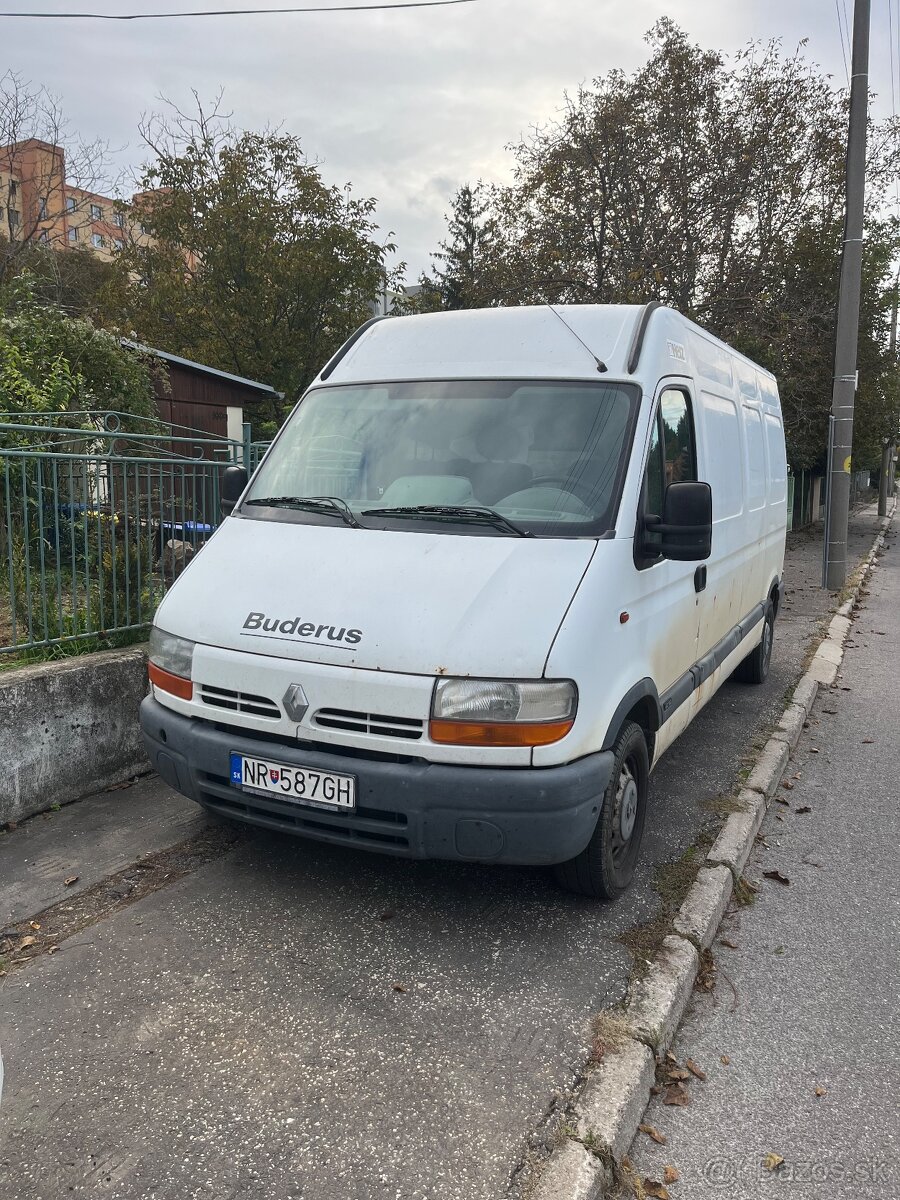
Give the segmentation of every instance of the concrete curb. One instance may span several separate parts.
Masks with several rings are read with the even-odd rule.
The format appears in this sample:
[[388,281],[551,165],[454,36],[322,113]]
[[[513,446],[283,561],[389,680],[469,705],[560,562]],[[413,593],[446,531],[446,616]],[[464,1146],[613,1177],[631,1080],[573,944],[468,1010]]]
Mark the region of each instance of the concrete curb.
[[630,1040],[618,1049],[605,1055],[602,1063],[589,1077],[578,1102],[576,1116],[578,1138],[597,1155],[617,1162],[627,1152],[632,1129],[637,1127],[646,1106],[655,1076],[655,1058],[652,1050],[641,1042]]
[[617,1171],[643,1117],[655,1076],[655,1057],[668,1049],[690,999],[700,965],[700,952],[709,948],[752,849],[768,805],[779,784],[821,687],[833,684],[843,658],[843,644],[851,626],[850,615],[896,511],[895,501],[851,587],[851,595],[838,609],[780,719],[777,728],[760,753],[737,800],[739,810],[728,816],[673,923],[673,932],[665,938],[646,975],[633,983],[623,1010],[616,1010],[612,1019],[622,1035],[588,1077],[572,1108],[576,1124],[565,1129],[565,1139],[555,1148],[529,1195],[531,1200],[599,1200],[615,1182]]
[[671,1043],[684,1010],[687,1006],[699,967],[699,954],[692,942],[680,936],[668,935],[664,940],[647,973],[632,983],[624,1012],[625,1023],[631,1035],[658,1053],[663,1053]]

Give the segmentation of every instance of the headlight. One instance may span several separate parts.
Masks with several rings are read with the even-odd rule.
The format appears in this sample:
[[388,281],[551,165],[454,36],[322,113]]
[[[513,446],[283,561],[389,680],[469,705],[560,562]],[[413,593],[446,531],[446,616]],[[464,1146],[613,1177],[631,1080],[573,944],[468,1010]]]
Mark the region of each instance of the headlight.
[[438,680],[435,686],[430,727],[430,738],[437,743],[503,746],[538,746],[558,741],[572,729],[577,703],[577,691],[573,681],[493,681],[447,678]]
[[149,677],[154,686],[188,701],[192,698],[193,686],[191,680],[192,659],[195,643],[186,639],[165,632],[157,627],[153,627],[150,634],[149,645]]

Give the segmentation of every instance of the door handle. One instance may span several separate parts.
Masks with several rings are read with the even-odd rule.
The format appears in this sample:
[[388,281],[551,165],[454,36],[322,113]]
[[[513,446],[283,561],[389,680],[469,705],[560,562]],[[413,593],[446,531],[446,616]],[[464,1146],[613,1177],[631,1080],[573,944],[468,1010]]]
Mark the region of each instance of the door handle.
[[697,567],[694,573],[694,582],[695,592],[699,593],[706,589],[707,581],[707,568],[704,564]]

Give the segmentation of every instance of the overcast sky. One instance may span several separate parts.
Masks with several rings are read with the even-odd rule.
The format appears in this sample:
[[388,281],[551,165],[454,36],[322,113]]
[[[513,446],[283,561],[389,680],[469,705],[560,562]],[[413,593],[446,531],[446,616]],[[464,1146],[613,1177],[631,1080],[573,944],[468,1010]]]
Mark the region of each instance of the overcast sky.
[[[448,199],[462,182],[506,178],[510,164],[504,146],[556,111],[563,92],[616,67],[631,70],[647,58],[644,34],[660,16],[669,15],[705,46],[731,51],[753,38],[780,37],[788,49],[809,38],[808,54],[845,82],[836,5],[828,0],[618,0],[480,0],[456,7],[391,12],[231,17],[130,23],[0,20],[0,63],[57,92],[71,124],[85,139],[106,138],[119,150],[115,165],[124,169],[142,161],[136,126],[141,114],[158,107],[159,93],[187,106],[192,88],[208,99],[221,87],[237,125],[252,129],[276,123],[301,136],[307,154],[320,160],[325,179],[378,198],[380,225],[393,232],[413,283],[442,236]],[[58,12],[88,9],[109,12],[198,9],[203,0],[158,0],[153,4],[101,0],[0,0],[0,12],[26,8]],[[893,4],[895,47],[900,0],[873,0],[872,77],[882,113],[892,110],[887,4]],[[219,0],[208,7],[254,7],[254,0]],[[291,0],[260,0],[255,7],[276,6]],[[852,12],[853,0],[837,0]]]

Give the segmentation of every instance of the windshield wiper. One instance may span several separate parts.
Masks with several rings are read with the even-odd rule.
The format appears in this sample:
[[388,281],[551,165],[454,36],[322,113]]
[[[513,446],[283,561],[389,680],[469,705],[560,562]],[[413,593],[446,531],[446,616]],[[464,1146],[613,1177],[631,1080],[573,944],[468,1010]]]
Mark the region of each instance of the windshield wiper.
[[250,505],[293,508],[297,510],[335,514],[347,525],[356,528],[361,527],[347,503],[338,497],[324,496],[280,496],[249,499],[245,504]]
[[460,522],[487,523],[519,537],[533,537],[534,535],[490,507],[463,505],[419,505],[411,506],[383,507],[363,510],[361,516],[420,516],[441,519],[447,518]]

